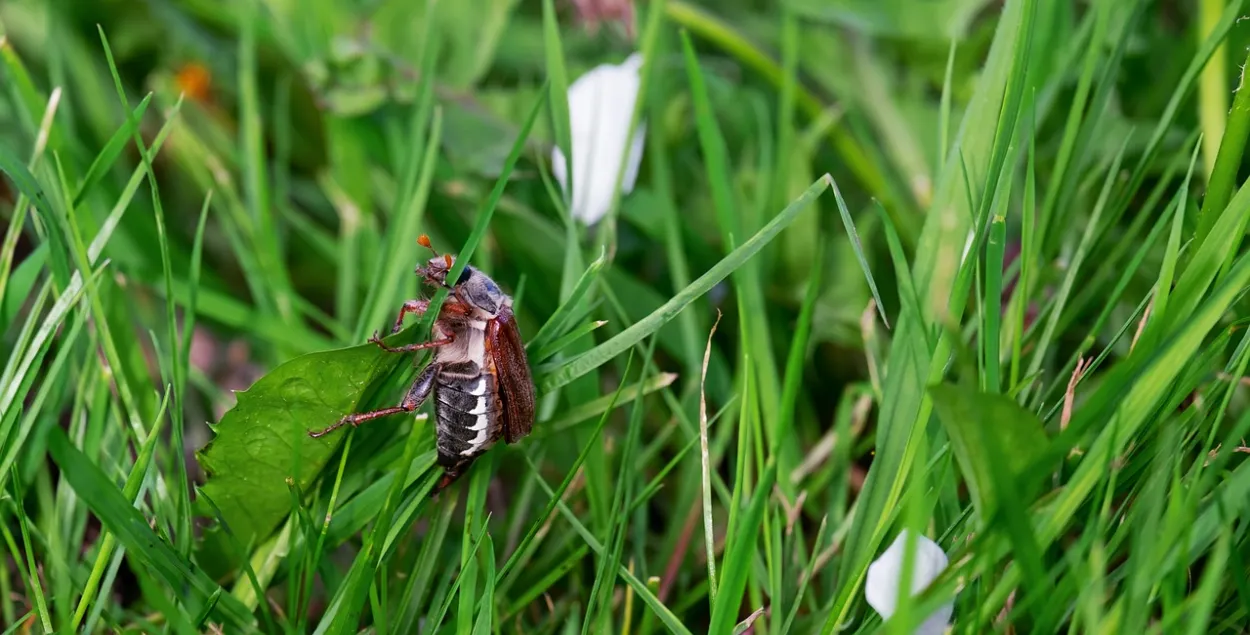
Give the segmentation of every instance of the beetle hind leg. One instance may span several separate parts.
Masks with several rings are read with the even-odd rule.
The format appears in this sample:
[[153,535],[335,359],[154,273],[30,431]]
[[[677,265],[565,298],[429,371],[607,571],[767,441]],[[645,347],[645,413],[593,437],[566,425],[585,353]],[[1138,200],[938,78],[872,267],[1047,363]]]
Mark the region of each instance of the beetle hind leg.
[[330,426],[320,430],[308,431],[309,437],[320,438],[346,425],[357,426],[362,423],[375,419],[399,413],[410,413],[419,409],[428,398],[432,391],[440,364],[430,364],[421,372],[404,398],[398,406],[391,407],[365,412],[346,415]]
[[443,474],[431,492],[431,498],[438,498],[441,492],[449,487],[461,478],[468,470],[475,459],[457,460],[440,454],[439,463],[443,468]]

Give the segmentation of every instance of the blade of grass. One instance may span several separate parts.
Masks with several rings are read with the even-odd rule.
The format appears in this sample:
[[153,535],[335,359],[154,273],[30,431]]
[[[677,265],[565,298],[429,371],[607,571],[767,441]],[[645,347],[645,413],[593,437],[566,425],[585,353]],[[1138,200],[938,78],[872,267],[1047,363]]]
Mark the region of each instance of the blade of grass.
[[[864,253],[863,248],[850,213],[836,183],[830,182],[832,187],[843,224],[849,238],[852,244],[852,248],[863,272],[872,295],[878,307],[884,307],[873,276]],[[890,329],[886,314],[882,310],[879,313],[885,326]]]
[[[613,608],[612,594],[615,587],[615,571],[622,567],[622,552],[632,516],[627,509],[633,494],[635,482],[631,477],[638,468],[634,456],[640,443],[639,438],[643,424],[644,400],[635,400],[633,406],[623,446],[619,454],[616,486],[610,510],[613,520],[607,531],[604,543],[608,548],[608,554],[601,554],[587,607],[588,618],[583,624],[583,634],[588,633],[592,623],[596,623],[593,617],[596,602],[599,606],[597,623],[599,632],[612,628]],[[642,355],[644,360],[653,359],[657,339],[653,338]],[[654,372],[650,365],[644,365],[639,377],[646,377],[649,371]]]
[[[122,489],[122,495],[129,501],[134,501],[140,492],[140,488],[146,478],[165,417],[166,410],[169,404],[170,391],[167,389],[157,416],[151,427],[151,433],[145,441]],[[89,577],[73,616],[70,630],[77,630],[94,598],[101,578],[116,546],[117,539],[112,532],[106,532],[103,538]]]
[[[631,573],[622,565],[618,569],[618,573],[634,591],[672,633],[679,635],[690,635],[689,631],[669,608],[660,602],[650,588]],[[539,474],[536,466],[531,461],[530,466],[535,473],[537,481],[565,518],[591,549],[597,553],[601,553],[605,550],[568,506],[562,501]]]
[[383,252],[386,256],[381,271],[375,294],[371,294],[356,330],[356,340],[362,340],[372,330],[385,323],[394,309],[391,303],[400,289],[400,276],[406,273],[402,267],[393,266],[394,262],[403,261],[402,253],[406,245],[401,239],[413,235],[421,224],[431,189],[438,157],[443,126],[442,107],[434,107],[430,120],[428,136],[424,157],[420,163],[419,180],[411,199],[405,201],[387,231],[388,238],[387,247]]
[[[748,219],[746,206],[736,204],[731,181],[727,147],[721,127],[712,108],[704,76],[688,34],[682,32],[682,43],[688,80],[690,85],[700,146],[711,191],[712,202],[725,250],[733,250],[741,236],[755,229]],[[759,362],[751,371],[756,374],[764,410],[764,423],[770,437],[775,436],[777,401],[781,390],[772,348],[765,334],[770,333],[758,264],[752,260],[745,261],[731,273],[731,280],[743,309],[741,336],[744,345]]]
[[[189,360],[186,355],[190,345],[182,343],[177,326],[177,312],[173,294],[173,276],[168,237],[165,225],[165,215],[151,157],[139,132],[139,120],[135,118],[151,97],[147,94],[136,111],[130,111],[128,99],[102,27],[98,27],[99,33],[119,101],[127,115],[126,127],[131,130],[132,138],[146,172],[151,197],[165,293],[168,348],[172,354],[170,365],[173,380],[172,393],[173,405],[170,411],[173,429],[171,436],[181,449],[184,426],[186,374],[189,370]],[[176,514],[180,520],[177,535],[179,552],[185,557],[190,551],[192,537],[187,488],[180,485],[177,490],[175,509],[184,513]],[[186,482],[185,452],[175,452],[175,483]],[[75,627],[81,623],[83,607],[81,603],[74,619]],[[104,565],[107,558],[98,558],[97,570]]]
[[[1194,234],[1194,244],[1201,244],[1210,232],[1221,210],[1227,205],[1233,194],[1238,172],[1247,139],[1250,135],[1250,90],[1246,90],[1244,67],[1250,63],[1249,56],[1243,65],[1232,107],[1223,126],[1223,133],[1213,167],[1209,166],[1208,186],[1198,217],[1198,224]],[[1204,86],[1208,72],[1204,70]],[[1204,17],[1206,7],[1208,3],[1204,3]],[[1207,139],[1208,144],[1215,139]]]
[[557,418],[545,423],[543,432],[535,432],[536,437],[542,439],[557,435],[605,412],[609,412],[619,404],[627,403],[640,396],[644,396],[667,388],[675,382],[678,376],[672,373],[662,373],[643,381],[622,388],[620,399],[616,399],[616,393],[604,395],[594,400],[566,410]]
[[227,595],[220,595],[221,587],[189,562],[181,558],[171,546],[157,536],[141,513],[132,504],[110,478],[100,471],[96,464],[73,445],[60,428],[53,427],[48,435],[48,449],[64,478],[128,552],[147,564],[172,588],[185,588],[190,594],[183,598],[192,610],[206,606],[210,598],[217,594],[211,613],[236,628],[243,629],[251,622],[251,616],[237,601]]
[[771,494],[777,473],[775,461],[770,457],[752,495],[750,504],[733,534],[727,534],[727,546],[720,593],[716,599],[712,614],[710,632],[732,632],[739,611],[742,597],[751,569],[751,562],[754,558],[759,529],[767,502]]
[[[601,416],[595,429],[589,436],[589,442],[584,444],[560,485],[550,499],[544,512],[535,518],[530,527],[513,552],[498,571],[496,585],[502,587],[507,586],[511,581],[508,576],[523,557],[528,557],[526,553],[529,546],[550,516],[596,444],[608,421],[608,417],[625,391],[625,384],[623,380],[617,390],[611,395],[609,404]],[[633,354],[627,359],[625,370],[621,377],[626,377],[632,364]]]
[[571,330],[566,334],[542,348],[531,358],[535,361],[541,361],[549,359],[572,346],[576,342],[608,323],[608,320],[599,320],[584,324]]
[[[820,632],[828,635],[846,620],[867,569],[885,530],[889,511],[894,507],[907,480],[907,468],[916,449],[915,430],[929,420],[932,405],[924,396],[924,386],[942,372],[947,357],[941,345],[936,352],[928,347],[926,333],[930,327],[923,318],[945,320],[948,306],[956,319],[963,308],[965,281],[956,281],[959,253],[975,212],[970,201],[961,201],[960,186],[964,178],[976,173],[991,175],[986,184],[998,181],[1024,97],[1024,84],[1036,3],[1030,0],[1007,4],[998,24],[986,66],[939,181],[912,266],[917,295],[927,301],[920,308],[923,319],[917,322],[904,315],[894,332],[890,355],[890,369],[883,387],[885,396],[878,424],[877,451],[858,500],[838,574],[839,589]],[[993,117],[999,122],[993,130],[980,124]]]
[[[34,611],[39,615],[42,628],[48,633],[56,632],[52,626],[51,619],[43,589],[43,584],[38,573],[40,568],[36,563],[34,550],[31,542],[29,525],[25,511],[19,507],[16,502],[26,500],[20,487],[20,481],[15,468],[12,474],[12,480],[15,498],[11,502],[18,520],[24,550],[26,557],[27,588],[32,591],[35,599]],[[18,555],[15,548],[13,555],[16,560]],[[8,529],[5,533],[8,538]]]
[[539,330],[526,344],[526,348],[540,350],[552,340],[567,333],[566,325],[576,309],[591,287],[598,279],[599,272],[605,264],[607,255],[604,251],[598,258],[587,266],[568,295],[562,298],[560,306],[556,309]]
[[[564,209],[571,210],[574,180],[578,175],[574,174],[570,116],[568,101],[568,89],[569,85],[559,27],[557,23],[553,0],[543,0],[542,9],[542,28],[545,56],[545,67],[548,79],[548,102],[550,111],[552,128],[556,145],[563,154],[565,161],[564,173],[567,181],[563,194]],[[566,223],[571,222],[571,218],[566,216]],[[570,242],[571,247],[576,242]]]
[[637,322],[612,338],[578,357],[540,381],[542,391],[550,391],[565,385],[588,372],[600,366],[634,345],[669,321],[694,300],[705,293],[754,255],[786,226],[809,204],[833,183],[832,177],[826,175],[810,186],[806,192],[787,207],[753,236],[729,254],[696,280],[644,319]]
[[[678,25],[726,50],[745,65],[753,69],[775,86],[780,86],[784,80],[784,72],[775,61],[727,24],[701,9],[681,0],[667,0],[666,9],[667,17]],[[887,206],[899,202],[889,199],[884,177],[877,170],[853,136],[841,128],[831,126],[827,133],[834,148],[840,153],[850,169],[867,190],[887,198]],[[819,120],[829,107],[804,87],[799,85],[795,96],[797,105],[811,120]]]
[[[456,596],[461,586],[462,580],[462,576],[456,576],[455,580],[440,606],[435,618],[428,621],[432,631],[437,632],[441,626],[446,613],[450,607],[450,602],[451,598]],[[481,543],[484,539],[487,533],[487,524],[484,522],[479,532],[474,538],[467,552],[475,555],[479,551]]]
[[[490,476],[490,471],[480,468],[470,476],[463,529],[459,579],[461,583],[458,595],[459,601],[455,631],[461,635],[470,635],[473,630],[479,591],[477,585],[480,564],[477,555],[477,549],[470,550],[474,533],[487,534],[488,526],[484,519],[480,519],[485,508],[486,490]],[[480,578],[493,577],[493,572],[488,572]],[[485,540],[488,547],[492,544],[488,536]],[[481,523],[480,529],[476,526]]]
[[713,528],[711,493],[711,470],[708,446],[708,421],[706,403],[706,371],[710,356],[713,337],[722,315],[718,309],[717,319],[709,332],[704,358],[700,384],[699,423],[701,482],[704,535],[708,571],[709,601],[714,608],[717,587],[715,561],[715,538]]

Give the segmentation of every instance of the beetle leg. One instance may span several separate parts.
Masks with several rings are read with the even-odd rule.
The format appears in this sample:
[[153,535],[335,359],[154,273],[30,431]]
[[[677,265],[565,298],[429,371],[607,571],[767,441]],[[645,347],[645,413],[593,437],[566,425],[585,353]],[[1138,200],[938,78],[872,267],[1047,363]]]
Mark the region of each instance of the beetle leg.
[[390,347],[383,342],[375,331],[373,336],[368,341],[375,344],[387,352],[396,353],[405,353],[434,348],[450,344],[454,341],[454,334],[450,334],[444,339],[395,347]]
[[471,303],[462,294],[463,290],[463,286],[458,286],[452,289],[452,293],[456,298],[459,302],[467,306],[471,306]]
[[404,303],[399,312],[391,332],[393,334],[398,333],[402,328],[405,316],[410,313],[419,316],[424,314],[428,308],[428,300],[419,300],[409,300]]
[[430,364],[418,376],[407,394],[398,406],[385,408],[366,412],[346,415],[334,424],[321,430],[309,431],[309,436],[315,438],[324,436],[345,425],[357,426],[362,423],[383,417],[404,412],[408,413],[416,411],[428,398],[431,394],[440,364]]
[[463,470],[468,466],[465,462],[451,467],[445,467],[443,475],[433,489],[431,493],[431,498],[437,498],[441,492],[460,478],[463,474]]

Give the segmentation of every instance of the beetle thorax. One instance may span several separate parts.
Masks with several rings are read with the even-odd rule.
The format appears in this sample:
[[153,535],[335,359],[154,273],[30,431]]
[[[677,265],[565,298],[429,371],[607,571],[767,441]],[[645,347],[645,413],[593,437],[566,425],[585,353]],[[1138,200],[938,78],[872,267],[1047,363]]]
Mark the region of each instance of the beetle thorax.
[[453,322],[440,320],[434,324],[435,336],[441,339],[453,336],[453,342],[437,349],[436,360],[446,363],[474,362],[480,370],[487,368],[486,324],[484,320],[467,319]]

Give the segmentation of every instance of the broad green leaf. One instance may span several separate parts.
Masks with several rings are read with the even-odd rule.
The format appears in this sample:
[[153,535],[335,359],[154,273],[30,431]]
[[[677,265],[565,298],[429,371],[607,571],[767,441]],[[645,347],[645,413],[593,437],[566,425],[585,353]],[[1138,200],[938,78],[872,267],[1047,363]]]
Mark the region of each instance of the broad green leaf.
[[[968,484],[974,502],[982,516],[988,518],[996,498],[996,484],[992,477],[991,463],[1010,466],[1013,476],[1027,467],[1036,453],[1045,447],[1047,440],[1041,423],[1034,414],[1026,410],[1006,396],[977,391],[975,388],[944,383],[928,388],[939,418],[950,436],[952,450]],[[1000,456],[992,453],[994,448],[1002,448],[1004,452]]]
[[969,385],[941,384],[928,388],[935,408],[949,435],[953,452],[972,494],[973,504],[987,526],[995,516],[1000,520],[1005,534],[1012,542],[1018,562],[1030,586],[1044,586],[1045,572],[1037,537],[1029,521],[1028,507],[1037,491],[1035,487],[1041,480],[1024,480],[1019,477],[1042,450],[1048,441],[1040,420],[1009,397],[993,392],[981,392]]
[[[216,435],[196,456],[209,477],[202,489],[213,499],[241,545],[259,544],[292,509],[287,479],[292,478],[302,492],[307,490],[343,440],[343,431],[315,440],[306,433],[329,426],[343,416],[358,411],[369,386],[392,371],[405,356],[388,354],[372,343],[346,348],[312,353],[297,357],[271,371],[247,390],[237,393],[238,402],[213,428]],[[402,333],[386,340],[393,345],[406,334]],[[293,472],[298,462],[299,474]]]

